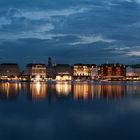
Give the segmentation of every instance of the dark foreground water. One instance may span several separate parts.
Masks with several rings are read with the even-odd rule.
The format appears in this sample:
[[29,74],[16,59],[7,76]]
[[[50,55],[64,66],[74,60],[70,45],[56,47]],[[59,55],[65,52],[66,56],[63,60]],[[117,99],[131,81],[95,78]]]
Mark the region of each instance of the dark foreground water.
[[67,83],[59,84],[61,83],[56,84],[24,83],[20,84],[14,83],[1,83],[0,86],[0,140],[28,140],[26,139],[35,140],[126,140],[140,140],[140,82],[111,82],[113,83],[102,84],[98,83],[90,84],[83,83],[79,84],[65,84]]

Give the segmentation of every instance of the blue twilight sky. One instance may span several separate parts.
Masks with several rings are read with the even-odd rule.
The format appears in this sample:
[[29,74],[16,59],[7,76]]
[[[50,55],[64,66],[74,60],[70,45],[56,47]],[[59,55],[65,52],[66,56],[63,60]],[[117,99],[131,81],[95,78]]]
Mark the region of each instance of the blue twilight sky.
[[70,64],[82,62],[83,63],[95,63],[99,64],[107,62],[111,63],[115,62],[124,63],[140,63],[140,0],[0,0],[0,63],[5,62],[15,62],[24,65],[29,62],[38,62],[45,63],[47,62],[48,56],[52,56],[56,61],[56,63],[70,63]]

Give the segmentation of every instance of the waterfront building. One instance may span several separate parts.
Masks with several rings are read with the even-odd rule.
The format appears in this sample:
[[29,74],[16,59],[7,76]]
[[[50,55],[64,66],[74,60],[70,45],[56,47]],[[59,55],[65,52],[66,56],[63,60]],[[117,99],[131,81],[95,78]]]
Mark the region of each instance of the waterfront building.
[[140,80],[140,66],[134,66],[136,65],[132,66],[128,66],[126,69],[126,79],[129,80]]
[[61,81],[68,81],[72,80],[72,67],[70,65],[66,64],[57,64],[54,68],[54,76],[56,80]]
[[83,80],[90,79],[88,80],[92,79],[96,79],[98,76],[98,69],[97,65],[93,64],[74,64],[73,69],[74,79],[81,79]]
[[136,76],[140,77],[140,67],[135,67],[131,68],[133,69],[134,76]]
[[27,64],[26,68],[23,75],[29,76],[31,81],[45,81],[46,77],[46,65],[44,64],[38,64],[40,63],[36,64],[30,63],[31,64]]
[[99,73],[99,77],[102,79],[113,80],[125,80],[126,72],[126,67],[122,64],[102,64],[100,67]]
[[129,66],[127,66],[126,69],[126,76],[129,77],[133,77],[134,75],[133,68]]
[[4,63],[0,65],[0,79],[3,80],[9,80],[7,81],[12,80],[18,80],[18,77],[20,73],[20,70],[18,64],[12,63]]

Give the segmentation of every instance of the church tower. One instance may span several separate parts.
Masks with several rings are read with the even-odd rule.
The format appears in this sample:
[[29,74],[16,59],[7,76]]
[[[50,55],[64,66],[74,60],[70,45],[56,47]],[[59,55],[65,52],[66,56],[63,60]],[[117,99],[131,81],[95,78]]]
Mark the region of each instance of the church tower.
[[48,59],[48,67],[52,67],[52,60],[50,56]]

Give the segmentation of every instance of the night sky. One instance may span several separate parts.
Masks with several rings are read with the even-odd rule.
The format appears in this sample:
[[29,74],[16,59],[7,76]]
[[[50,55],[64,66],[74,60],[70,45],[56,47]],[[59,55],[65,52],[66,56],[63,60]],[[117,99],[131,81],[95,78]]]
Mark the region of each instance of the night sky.
[[108,62],[109,63],[122,63],[127,64],[140,62],[140,0],[0,0],[0,63],[5,62],[15,62],[23,66],[29,62],[46,63],[49,56],[51,56],[55,59],[56,63],[67,63],[71,64],[76,63],[94,63],[99,64]]

